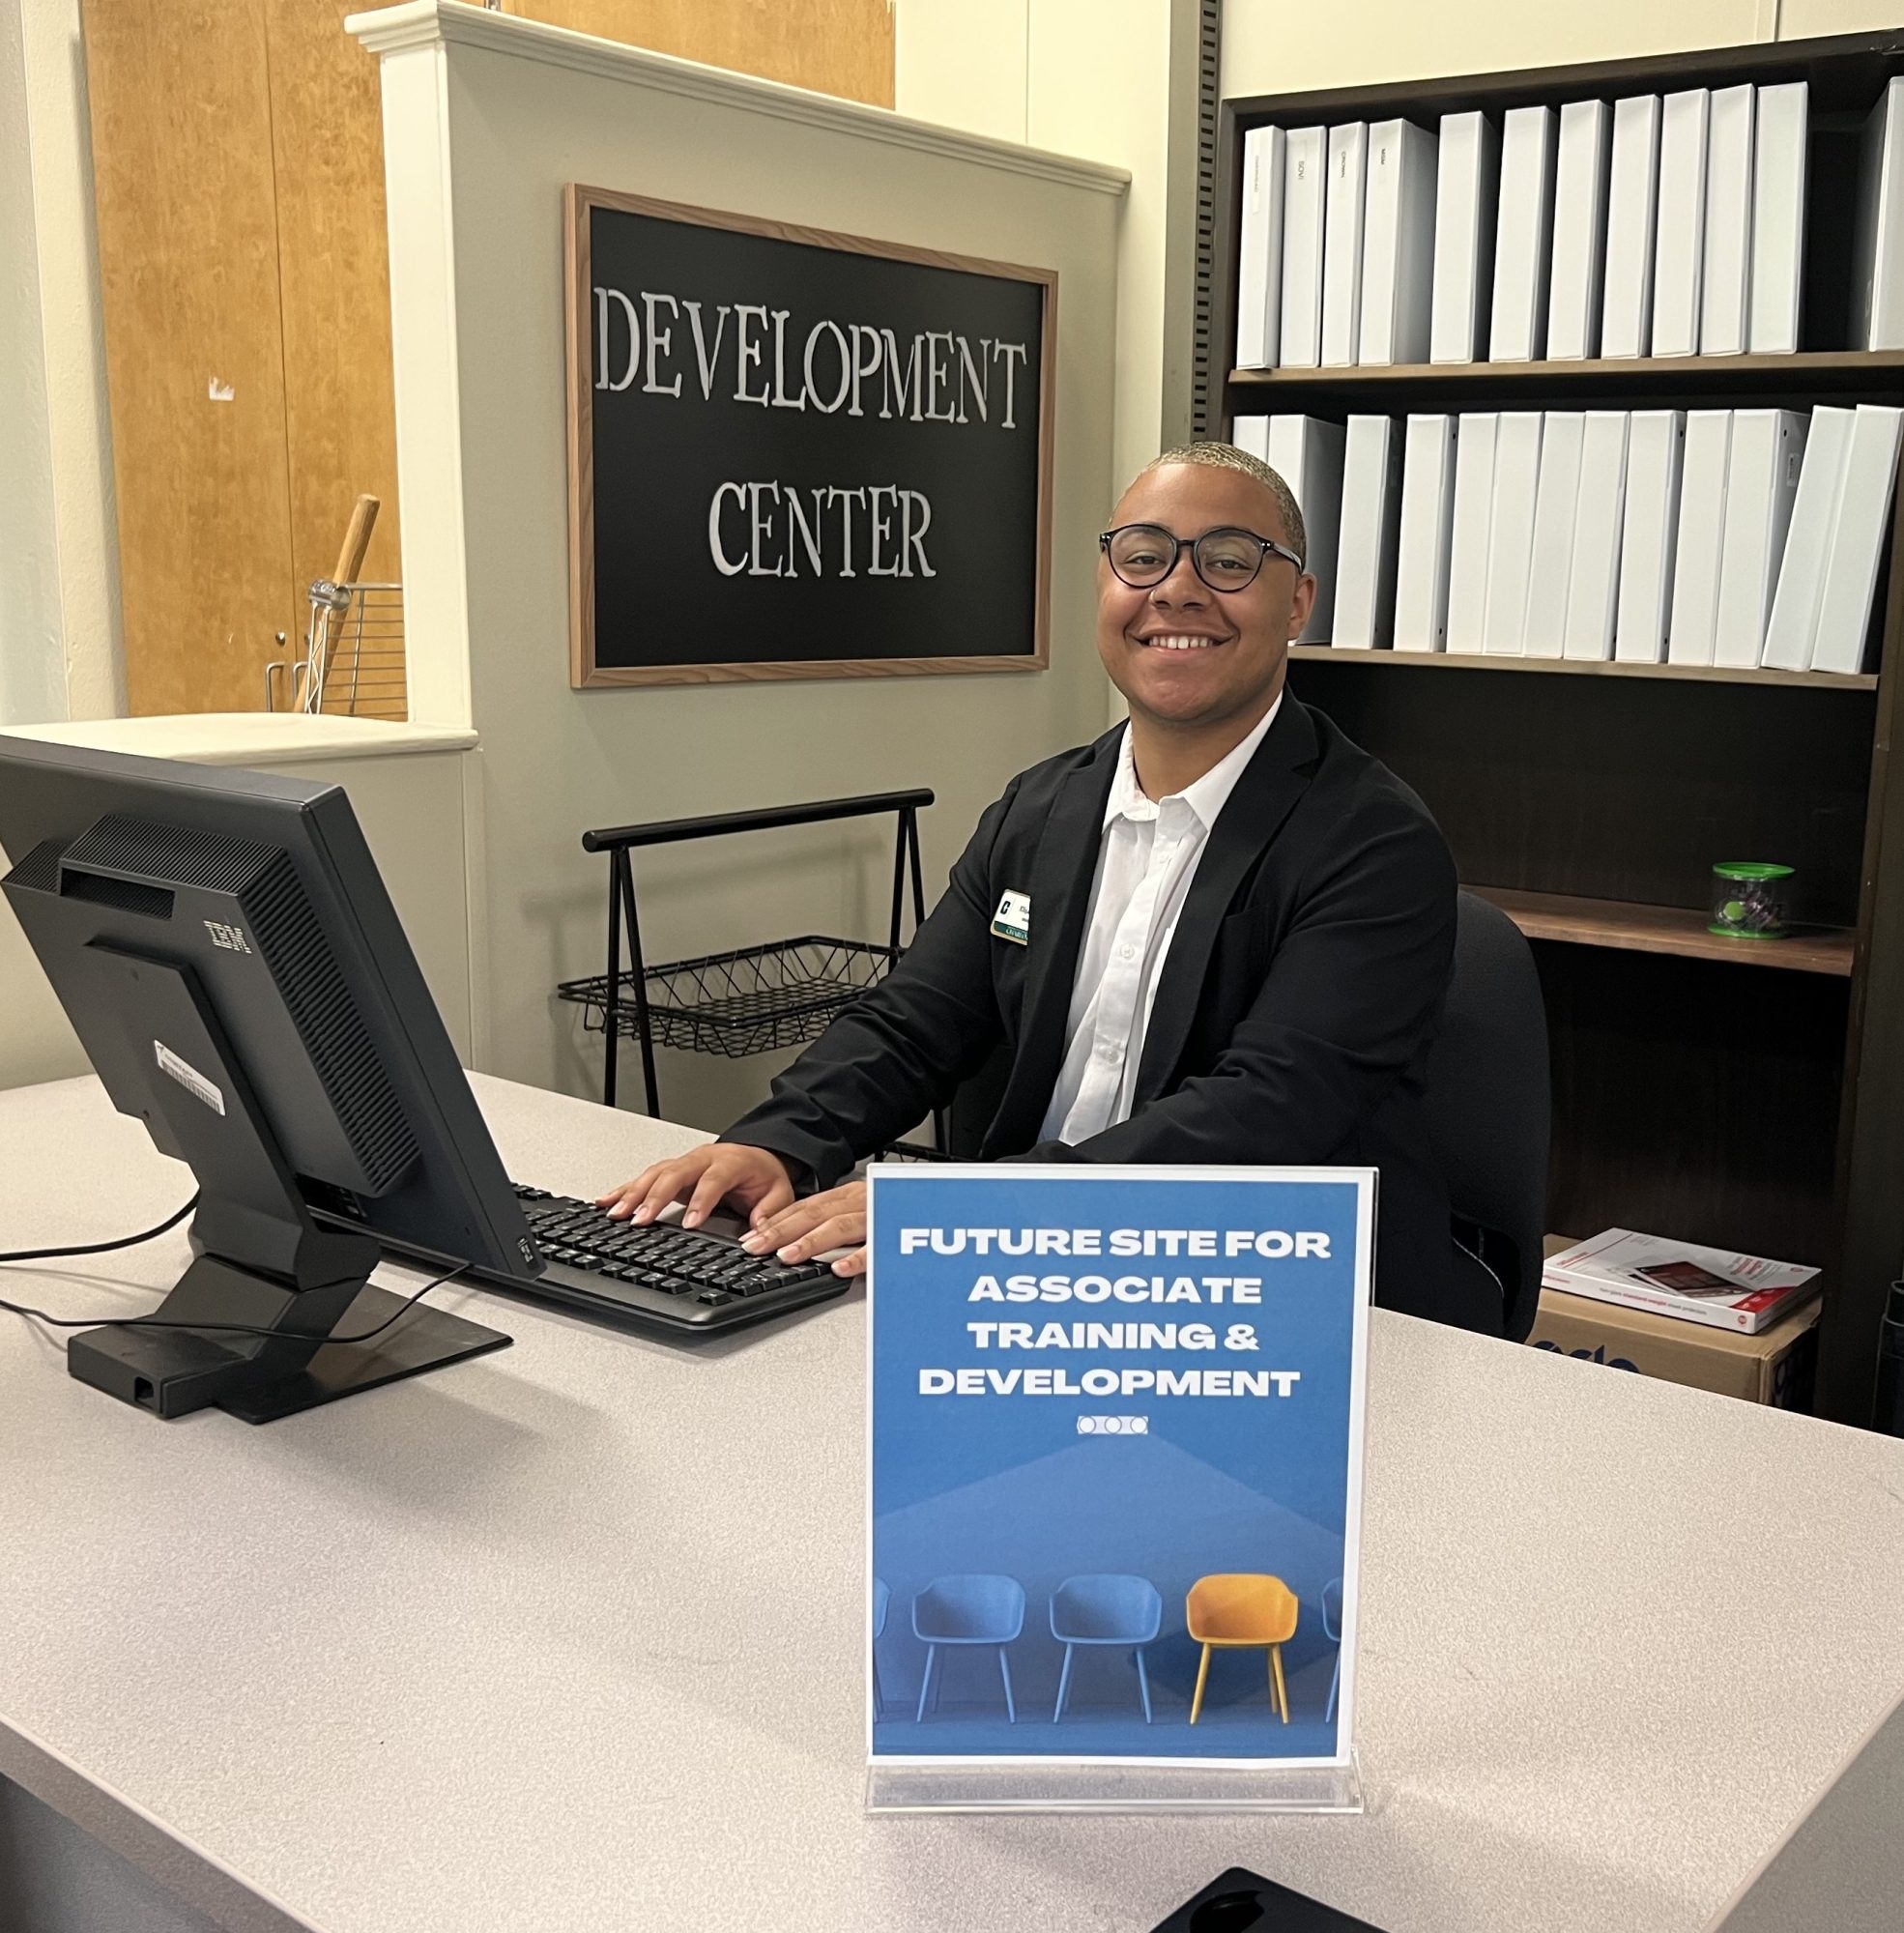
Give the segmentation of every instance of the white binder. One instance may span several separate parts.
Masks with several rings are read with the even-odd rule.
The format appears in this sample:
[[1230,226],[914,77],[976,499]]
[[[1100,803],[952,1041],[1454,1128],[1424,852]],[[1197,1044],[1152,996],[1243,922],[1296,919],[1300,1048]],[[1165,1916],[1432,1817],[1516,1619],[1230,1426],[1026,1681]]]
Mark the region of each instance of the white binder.
[[1803,271],[1807,169],[1808,86],[1802,81],[1760,88],[1758,95],[1753,180],[1750,303],[1747,347],[1752,353],[1794,353],[1798,350]]
[[1637,358],[1650,354],[1660,117],[1660,99],[1657,94],[1623,99],[1614,104],[1609,185],[1604,301],[1601,354],[1607,358]]
[[1555,116],[1551,107],[1537,105],[1508,109],[1503,130],[1499,204],[1488,359],[1496,362],[1541,360],[1544,353],[1553,208]]
[[1497,427],[1483,648],[1485,653],[1524,654],[1534,519],[1537,501],[1543,419],[1539,412],[1501,413]]
[[1904,348],[1904,75],[1891,79],[1866,122],[1861,152],[1854,238],[1853,346],[1870,349]]
[[1578,505],[1585,418],[1582,412],[1547,412],[1543,431],[1524,626],[1525,655],[1560,658],[1563,654]]
[[1359,360],[1364,364],[1416,364],[1428,361],[1434,258],[1437,142],[1435,136],[1403,120],[1373,123],[1369,131],[1361,299]]
[[1730,411],[1701,410],[1687,414],[1679,527],[1668,634],[1667,661],[1677,664],[1711,665],[1714,658],[1731,423]]
[[1586,415],[1580,464],[1577,507],[1562,655],[1568,659],[1605,660],[1612,656],[1616,620],[1630,419],[1625,412],[1591,412]]
[[1459,417],[1457,439],[1454,507],[1451,529],[1446,649],[1457,653],[1479,653],[1484,648],[1496,445],[1500,418],[1495,413],[1467,413]]
[[1804,413],[1778,409],[1746,409],[1733,413],[1719,589],[1713,662],[1722,666],[1754,667],[1759,664],[1774,592],[1795,502],[1808,423]]
[[1442,116],[1437,160],[1436,214],[1429,358],[1432,362],[1464,363],[1486,358],[1496,233],[1500,153],[1498,133],[1482,112],[1465,112]]
[[1710,98],[1699,349],[1702,354],[1741,354],[1745,351],[1748,319],[1756,89],[1748,83],[1714,91]]
[[1445,649],[1458,418],[1446,415],[1410,415],[1406,423],[1393,648],[1399,650],[1438,651]]
[[1400,443],[1391,417],[1353,414],[1347,418],[1335,621],[1332,642],[1340,649],[1389,649],[1393,639],[1399,516],[1397,482]]
[[1358,121],[1328,130],[1328,177],[1325,217],[1321,362],[1324,367],[1353,365],[1358,359],[1368,124]]
[[1269,418],[1267,460],[1289,486],[1303,514],[1307,538],[1307,568],[1316,579],[1317,591],[1309,622],[1295,643],[1328,643],[1333,628],[1337,587],[1337,554],[1343,480],[1344,432],[1341,425],[1306,416],[1279,415]]
[[1659,662],[1664,659],[1667,617],[1674,571],[1685,424],[1684,413],[1673,411],[1634,412],[1630,419],[1627,476],[1614,657],[1623,662]]
[[1250,129],[1245,137],[1243,157],[1243,200],[1238,258],[1236,367],[1266,368],[1278,365],[1280,337],[1285,133],[1278,127]]
[[1261,415],[1233,418],[1230,440],[1234,446],[1265,462],[1269,463],[1269,418]]
[[1904,412],[1894,407],[1861,405],[1856,410],[1837,511],[1826,567],[1811,662],[1813,671],[1853,675],[1861,672],[1877,577],[1889,529]]
[[1323,280],[1323,250],[1327,167],[1327,130],[1318,127],[1289,130],[1285,142],[1279,348],[1281,366],[1315,367],[1320,362]]
[[1662,100],[1655,257],[1655,283],[1651,354],[1656,357],[1696,354],[1699,347],[1710,91],[1695,89],[1668,95]]
[[1853,409],[1823,405],[1814,408],[1760,661],[1767,668],[1805,672],[1811,665],[1826,568],[1836,523],[1855,415]]
[[1600,355],[1605,249],[1611,113],[1605,101],[1583,101],[1565,103],[1560,112],[1546,348],[1549,360],[1581,360]]

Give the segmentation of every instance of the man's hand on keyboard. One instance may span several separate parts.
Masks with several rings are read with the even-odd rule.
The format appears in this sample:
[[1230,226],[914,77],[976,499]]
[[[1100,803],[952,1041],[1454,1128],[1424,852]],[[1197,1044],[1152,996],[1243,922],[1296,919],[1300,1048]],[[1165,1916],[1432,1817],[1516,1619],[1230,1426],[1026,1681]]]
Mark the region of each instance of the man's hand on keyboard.
[[741,1244],[754,1255],[773,1252],[782,1262],[796,1263],[837,1247],[851,1251],[832,1263],[835,1273],[846,1277],[866,1273],[867,1206],[865,1183],[857,1180],[813,1196],[763,1217],[755,1216],[752,1229]]
[[629,1220],[638,1225],[652,1222],[672,1201],[684,1201],[683,1226],[697,1227],[723,1202],[756,1227],[793,1203],[794,1191],[789,1171],[778,1156],[765,1149],[738,1143],[715,1141],[649,1167],[627,1183],[595,1200],[595,1206],[606,1209],[612,1218]]

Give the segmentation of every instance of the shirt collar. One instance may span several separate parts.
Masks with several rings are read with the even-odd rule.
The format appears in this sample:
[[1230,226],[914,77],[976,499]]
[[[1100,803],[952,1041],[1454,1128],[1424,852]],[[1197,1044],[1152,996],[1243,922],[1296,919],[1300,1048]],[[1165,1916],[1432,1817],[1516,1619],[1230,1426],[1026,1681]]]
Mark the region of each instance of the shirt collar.
[[1178,801],[1189,807],[1206,832],[1212,829],[1237,781],[1265,737],[1280,709],[1284,695],[1281,691],[1266,713],[1251,733],[1208,771],[1178,793],[1153,802],[1142,791],[1136,774],[1128,721],[1120,741],[1117,765],[1108,798],[1102,825],[1107,828],[1122,817],[1140,822],[1155,820],[1163,806]]

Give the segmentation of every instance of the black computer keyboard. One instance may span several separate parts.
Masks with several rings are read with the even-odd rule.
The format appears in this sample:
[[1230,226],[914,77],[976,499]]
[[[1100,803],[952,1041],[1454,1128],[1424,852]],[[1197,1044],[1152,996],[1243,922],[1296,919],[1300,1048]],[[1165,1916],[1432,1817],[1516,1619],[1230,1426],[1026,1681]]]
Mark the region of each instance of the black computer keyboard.
[[844,1292],[850,1284],[826,1262],[780,1263],[773,1256],[752,1256],[732,1238],[669,1223],[638,1225],[613,1218],[590,1202],[521,1184],[513,1184],[525,1216],[548,1264],[533,1290],[638,1323],[695,1333],[710,1333],[765,1319]]

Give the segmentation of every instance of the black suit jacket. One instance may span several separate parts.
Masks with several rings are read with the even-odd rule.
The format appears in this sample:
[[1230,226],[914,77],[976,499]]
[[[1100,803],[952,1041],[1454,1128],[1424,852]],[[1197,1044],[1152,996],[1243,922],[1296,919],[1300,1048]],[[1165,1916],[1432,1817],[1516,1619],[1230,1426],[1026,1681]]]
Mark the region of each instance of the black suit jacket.
[[[980,1153],[989,1160],[1369,1165],[1379,1168],[1376,1300],[1392,1308],[1500,1333],[1500,1311],[1462,1306],[1450,1264],[1450,1206],[1428,1144],[1421,1077],[1452,971],[1457,881],[1450,853],[1421,800],[1320,714],[1288,696],[1208,836],[1160,977],[1129,1119],[1072,1146],[1037,1140],[1063,1059],[1069,1007],[1122,728],[1020,774],[983,817],[940,901],[893,972],[837,1020],[725,1138],[769,1148],[806,1167],[822,1188],[918,1122],[1003,1045],[1011,1072]],[[1030,895],[1028,946],[992,936],[992,918],[1007,889]]]

